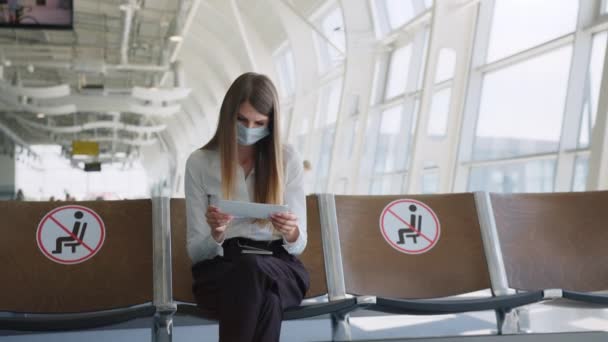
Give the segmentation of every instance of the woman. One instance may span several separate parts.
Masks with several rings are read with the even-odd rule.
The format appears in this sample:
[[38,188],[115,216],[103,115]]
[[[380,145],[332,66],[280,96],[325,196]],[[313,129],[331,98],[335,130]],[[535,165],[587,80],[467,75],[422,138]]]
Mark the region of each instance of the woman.
[[[193,292],[199,307],[219,319],[220,341],[279,341],[283,309],[299,305],[309,285],[308,273],[295,256],[303,251],[307,243],[305,201],[302,162],[292,147],[280,144],[280,116],[276,89],[268,77],[253,73],[246,73],[237,78],[226,93],[220,111],[219,123],[215,134],[209,143],[191,154],[186,165],[185,187],[188,225],[187,248],[193,263]],[[273,214],[267,221],[232,217],[209,203],[216,196],[231,200],[288,205],[290,212]]]

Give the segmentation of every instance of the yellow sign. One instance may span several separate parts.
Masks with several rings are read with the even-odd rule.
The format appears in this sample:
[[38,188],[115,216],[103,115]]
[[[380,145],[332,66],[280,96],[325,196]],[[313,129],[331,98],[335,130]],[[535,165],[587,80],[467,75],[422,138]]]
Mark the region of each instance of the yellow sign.
[[98,156],[99,154],[99,144],[98,142],[86,141],[72,141],[72,155],[87,155]]

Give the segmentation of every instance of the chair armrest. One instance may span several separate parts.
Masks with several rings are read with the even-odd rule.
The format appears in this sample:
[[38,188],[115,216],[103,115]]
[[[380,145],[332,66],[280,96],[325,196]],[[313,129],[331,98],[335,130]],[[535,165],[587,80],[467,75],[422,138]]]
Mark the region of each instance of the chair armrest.
[[123,308],[94,312],[79,313],[59,314],[40,314],[18,313],[8,313],[9,316],[0,316],[0,329],[5,330],[28,331],[59,331],[80,330],[96,328],[120,323],[143,317],[153,317],[156,312],[156,308],[151,304],[146,304]]
[[599,294],[580,292],[575,291],[563,290],[563,298],[570,300],[591,304],[595,306],[608,306],[608,295],[604,294]]
[[[334,313],[339,313],[343,314],[349,312],[358,308],[356,298],[349,298],[335,301],[302,305],[295,307],[291,307],[284,310],[283,320],[292,320],[312,317]],[[217,313],[202,310],[194,304],[184,303],[177,304],[177,314],[194,316],[210,320],[217,320],[218,318]]]
[[284,320],[292,320],[312,317],[335,313],[340,314],[345,314],[358,308],[357,303],[355,298],[349,298],[345,299],[321,303],[312,304],[289,308],[284,311]]
[[531,291],[533,292],[518,293],[513,295],[470,299],[438,300],[434,299],[414,300],[394,299],[378,297],[375,304],[367,305],[366,309],[395,314],[403,314],[426,315],[445,314],[469,312],[474,311],[497,310],[509,310],[517,307],[542,301],[543,299],[543,291]]

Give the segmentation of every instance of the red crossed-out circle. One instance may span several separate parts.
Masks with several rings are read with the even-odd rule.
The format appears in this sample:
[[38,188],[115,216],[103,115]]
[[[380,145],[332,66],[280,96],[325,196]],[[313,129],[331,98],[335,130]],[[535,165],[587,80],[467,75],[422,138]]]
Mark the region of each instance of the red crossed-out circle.
[[[68,205],[66,206],[58,207],[45,215],[40,222],[37,229],[37,243],[39,248],[45,256],[54,261],[63,264],[75,264],[83,262],[94,256],[100,249],[105,239],[105,226],[99,215],[92,210],[86,207],[78,205]],[[65,224],[59,221],[53,216],[59,212],[67,209],[74,209],[84,211],[93,217],[98,223],[100,231],[100,235],[98,243],[94,247],[90,246],[72,234],[71,229],[67,228]],[[65,233],[73,238],[89,251],[88,255],[72,260],[68,260],[59,258],[47,250],[42,241],[42,230],[51,226],[54,226],[64,231]]]
[[[426,252],[433,248],[438,242],[440,235],[440,224],[437,216],[429,206],[419,201],[412,199],[399,199],[388,204],[383,210],[380,216],[380,229],[384,238],[390,245],[392,247],[400,252],[410,254],[421,254]],[[387,225],[386,219],[388,215],[392,215],[400,221],[407,227],[418,233],[420,237],[430,242],[427,246],[421,249],[408,249],[403,246],[398,244],[390,238],[386,231]],[[407,219],[401,217],[394,210],[397,204],[412,203],[427,211],[431,216],[435,224],[434,228],[435,232],[433,237],[430,237],[417,229],[411,226]]]

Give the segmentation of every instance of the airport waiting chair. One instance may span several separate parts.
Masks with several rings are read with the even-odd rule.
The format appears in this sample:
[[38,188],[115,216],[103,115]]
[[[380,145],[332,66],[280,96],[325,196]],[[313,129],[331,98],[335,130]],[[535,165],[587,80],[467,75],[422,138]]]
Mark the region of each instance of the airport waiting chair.
[[[0,330],[37,331],[51,331],[95,328],[139,318],[155,316],[156,310],[153,301],[152,205],[150,200],[130,200],[126,201],[104,201],[69,203],[0,201],[0,215],[4,218],[0,224],[0,258],[5,276],[0,283]],[[100,232],[99,228],[93,229],[95,216],[75,214],[83,209],[74,209],[73,204],[91,209],[100,216],[105,227],[105,239],[102,245],[98,244],[101,239],[89,239]],[[91,258],[81,263],[62,264],[76,259],[72,256],[84,250],[83,241],[90,249],[85,254],[96,252]],[[87,221],[86,235],[70,236],[70,230],[80,224],[82,234]],[[42,246],[37,242],[37,230],[40,223],[45,227],[40,234]],[[77,245],[63,244],[84,237]],[[52,216],[45,215],[53,210]],[[62,209],[57,208],[68,205]]]
[[495,229],[504,261],[506,280],[506,287],[525,291],[539,289],[547,289],[547,297],[562,298],[584,304],[603,306],[608,305],[608,295],[598,292],[608,290],[608,255],[606,244],[608,240],[608,211],[606,207],[608,200],[608,191],[591,192],[507,194],[489,194]]
[[[184,199],[171,199],[172,264],[173,272],[173,298],[177,303],[177,314],[194,316],[212,321],[217,317],[213,312],[205,312],[196,306],[192,291],[191,261],[186,251],[186,212]],[[327,278],[328,259],[326,261],[324,249],[321,225],[323,207],[319,205],[317,195],[308,195],[307,200],[307,231],[308,237],[307,246],[300,258],[310,274],[310,287],[306,295],[307,299],[317,298],[328,293],[328,281],[332,280]],[[284,315],[285,320],[299,319],[329,314],[340,314],[351,311],[355,306],[356,298],[330,298],[329,302],[325,300],[308,303],[303,303],[303,305],[285,310]]]
[[[476,298],[453,298],[453,296],[487,289],[491,287],[474,194],[463,194],[368,196],[334,196],[336,217],[334,223],[338,228],[338,237],[342,268],[338,271],[344,279],[344,294],[368,297],[359,301],[359,307],[371,310],[396,314],[433,315],[488,310],[503,311],[542,300],[542,290],[511,295]],[[416,230],[416,235],[427,235],[428,241],[434,241],[433,222],[429,222],[429,217],[425,217],[421,229],[417,215],[427,206],[431,208],[440,224],[440,233],[434,247],[418,254],[408,254],[400,252],[401,247],[416,252],[414,240],[406,237]],[[400,207],[393,207],[393,213],[385,209],[392,203],[400,203]],[[392,239],[393,243],[388,243],[384,236]],[[419,236],[418,244],[426,238]]]

